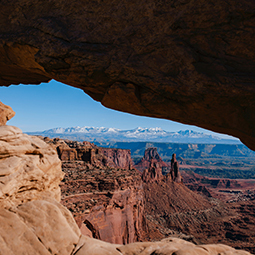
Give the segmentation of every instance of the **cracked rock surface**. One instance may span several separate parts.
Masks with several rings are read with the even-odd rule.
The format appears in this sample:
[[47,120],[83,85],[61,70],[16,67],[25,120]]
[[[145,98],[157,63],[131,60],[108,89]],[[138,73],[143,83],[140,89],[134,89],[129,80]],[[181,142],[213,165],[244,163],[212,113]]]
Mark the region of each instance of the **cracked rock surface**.
[[0,211],[0,225],[1,229],[0,240],[0,254],[4,255],[8,254],[13,255],[25,254],[30,255],[40,254],[41,255],[59,254],[67,255],[71,254],[79,240],[80,236],[80,231],[71,214],[67,209],[60,204],[54,201],[37,200],[22,204],[17,207],[14,207],[8,210],[1,208]]
[[59,184],[64,175],[61,169],[61,163],[55,149],[45,143],[39,138],[23,134],[19,128],[11,126],[0,126],[0,207],[10,207],[14,205],[18,205],[29,201],[47,198],[51,198],[60,201],[60,191]]
[[0,126],[5,125],[7,121],[11,119],[15,114],[15,113],[10,106],[8,106],[4,104],[0,101]]
[[168,239],[153,243],[136,243],[125,245],[117,245],[108,243],[88,237],[82,236],[80,231],[70,211],[60,204],[60,192],[59,183],[63,176],[61,169],[61,164],[56,151],[51,145],[47,144],[39,138],[23,134],[20,129],[10,126],[0,126],[0,255],[18,255],[22,254],[31,255],[39,254],[44,255],[56,254],[63,255],[95,255],[99,254],[114,255],[136,255],[163,254],[168,255],[175,254],[218,254],[222,252],[226,254],[251,254],[244,251],[236,250],[228,246],[220,245],[210,245],[198,246],[180,239]]
[[168,119],[198,126],[238,137],[250,148],[255,149],[255,88],[254,84],[255,64],[255,18],[254,14],[255,4],[253,0],[236,1],[232,0],[221,1],[191,0],[156,1],[152,0],[131,1],[127,0],[92,1],[66,0],[47,1],[33,0],[5,0],[0,3],[1,12],[0,21],[2,25],[0,29],[0,85],[20,84],[36,84],[54,79],[82,89],[93,98],[107,107],[139,115]]

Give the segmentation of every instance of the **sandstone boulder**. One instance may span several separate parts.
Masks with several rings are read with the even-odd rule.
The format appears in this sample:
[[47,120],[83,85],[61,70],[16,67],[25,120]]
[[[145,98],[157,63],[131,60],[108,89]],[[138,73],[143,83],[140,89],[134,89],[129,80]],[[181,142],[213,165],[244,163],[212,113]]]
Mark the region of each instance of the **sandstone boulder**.
[[50,255],[52,254],[71,255],[77,244],[81,235],[80,231],[73,218],[70,212],[60,204],[54,201],[37,200],[22,204],[17,207],[13,207],[8,209],[0,208],[0,255],[18,255],[22,254],[31,255]]
[[4,104],[0,101],[0,126],[3,125],[5,125],[7,121],[11,119],[13,116],[14,118],[15,113],[10,106],[8,106]]
[[225,245],[196,245],[192,243],[176,238],[170,238],[164,239],[159,242],[148,242],[134,243],[126,245],[116,245],[107,243],[87,237],[82,237],[80,241],[76,255],[99,255],[103,254],[112,255],[152,255],[156,254],[165,255],[213,255],[217,254],[236,255],[250,255],[250,253],[245,251],[237,250]]
[[60,191],[59,184],[63,176],[61,169],[61,164],[56,151],[53,147],[43,142],[40,138],[26,135],[22,133],[20,129],[10,126],[0,126],[0,254],[4,255],[8,254],[13,255],[27,254],[28,255],[40,254],[44,255],[57,254],[67,255],[71,254],[79,240],[81,233],[70,212],[57,201],[60,201]]
[[[0,126],[0,255],[19,255],[21,254],[32,255],[38,254],[43,255],[97,255],[101,254],[112,255],[165,254],[216,254],[225,252],[227,254],[250,254],[242,251],[237,251],[227,246],[215,245],[209,246],[205,245],[201,247],[178,239],[169,239],[154,243],[136,243],[125,246],[121,245],[116,245],[107,243],[87,237],[82,236],[80,231],[71,214],[68,210],[55,200],[60,200],[60,191],[58,186],[62,176],[60,161],[54,148],[44,142],[39,138],[26,135],[22,133],[20,129],[9,126]],[[116,197],[115,202],[120,198]]]
[[66,174],[61,184],[62,198],[61,203],[71,210],[74,217],[81,230],[82,234],[112,243],[124,244],[142,240],[142,237],[146,228],[144,209],[144,197],[142,183],[139,173],[134,169],[126,169],[103,167],[90,167],[90,164],[83,161],[71,161],[67,162],[63,162],[63,170]]
[[18,205],[31,200],[47,198],[53,198],[60,202],[60,191],[59,184],[64,175],[61,169],[61,163],[55,149],[41,140],[40,138],[26,135],[19,128],[10,126],[0,126],[0,207],[9,207],[13,205]]

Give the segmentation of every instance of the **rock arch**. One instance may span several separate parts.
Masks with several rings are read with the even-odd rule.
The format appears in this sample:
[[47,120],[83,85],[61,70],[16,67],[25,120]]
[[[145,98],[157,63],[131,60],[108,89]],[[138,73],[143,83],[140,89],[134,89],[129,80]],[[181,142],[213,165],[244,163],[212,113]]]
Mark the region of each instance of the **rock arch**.
[[205,128],[238,137],[251,149],[255,149],[255,88],[254,84],[255,64],[255,39],[254,16],[255,2],[251,0],[242,1],[237,4],[234,0],[208,2],[204,0],[192,1],[163,1],[143,0],[135,3],[129,0],[119,1],[73,1],[65,0],[53,1],[11,0],[1,2],[0,55],[0,85],[5,86],[12,84],[36,84],[54,79],[82,89],[93,98],[107,107],[139,115],[168,119]]

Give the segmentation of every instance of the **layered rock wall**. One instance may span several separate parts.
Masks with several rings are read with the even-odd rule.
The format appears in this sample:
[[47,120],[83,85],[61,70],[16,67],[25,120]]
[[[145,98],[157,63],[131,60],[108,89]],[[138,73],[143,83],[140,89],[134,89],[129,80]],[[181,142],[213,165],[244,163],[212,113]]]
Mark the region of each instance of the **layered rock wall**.
[[61,169],[61,163],[54,148],[44,143],[41,139],[23,134],[21,130],[18,128],[10,126],[0,126],[0,167],[1,171],[0,178],[0,200],[1,206],[8,207],[33,200],[48,198],[53,198],[60,202],[60,191],[59,184],[64,175]]
[[170,172],[170,166],[162,160],[157,151],[157,148],[150,147],[145,150],[143,158],[134,166],[137,169],[141,172],[145,171],[144,170],[149,168],[151,164],[151,160],[153,160],[155,162],[157,162],[158,167],[169,169]]
[[163,179],[162,170],[161,164],[155,159],[151,159],[150,162],[150,166],[144,170],[142,174],[142,178],[143,182],[147,183],[152,182],[159,182]]
[[133,163],[131,156],[130,150],[124,149],[119,149],[105,148],[99,147],[87,141],[81,142],[74,141],[64,140],[57,138],[54,139],[44,138],[44,141],[55,146],[58,152],[59,158],[63,161],[73,161],[77,160],[79,161],[83,161],[97,167],[106,167],[128,169],[132,169]]
[[37,137],[33,137],[22,133],[20,129],[10,126],[0,126],[0,231],[0,254],[3,255],[9,254],[13,255],[26,254],[43,254],[45,255],[56,254],[70,255],[78,243],[81,236],[80,231],[69,211],[59,203],[60,199],[60,189],[59,184],[64,175],[61,169],[61,163],[56,152],[55,148],[47,144]]
[[77,162],[63,162],[63,169],[66,175],[61,185],[62,193],[62,203],[71,210],[83,234],[113,243],[124,244],[140,240],[146,228],[144,212],[144,197],[142,183],[141,179],[138,173],[134,170],[121,169],[104,167],[96,168],[90,168],[84,161]]
[[[158,253],[165,254],[184,254],[188,251],[197,254],[214,254],[215,252],[230,252],[238,254],[250,254],[243,251],[237,251],[227,246],[216,245],[214,246],[199,246],[177,239],[169,239],[156,243],[137,243],[125,246],[106,243],[95,239],[83,236],[82,235],[70,212],[58,202],[60,195],[58,185],[62,177],[61,167],[56,150],[38,138],[25,135],[17,128],[9,126],[0,126],[0,185],[0,254],[3,255],[9,254],[14,255],[26,254],[31,255],[37,254],[48,255],[52,254],[71,255],[95,255],[104,254],[115,255],[141,254],[141,250],[146,255]],[[115,204],[121,208],[124,204],[119,203],[120,197],[116,196],[113,200]],[[126,183],[125,187],[129,187],[128,178],[120,179]],[[107,192],[107,197],[111,198],[111,194]],[[126,195],[126,200],[130,199],[130,195]],[[123,196],[122,192],[118,192],[120,196]],[[128,234],[123,236],[128,238]]]

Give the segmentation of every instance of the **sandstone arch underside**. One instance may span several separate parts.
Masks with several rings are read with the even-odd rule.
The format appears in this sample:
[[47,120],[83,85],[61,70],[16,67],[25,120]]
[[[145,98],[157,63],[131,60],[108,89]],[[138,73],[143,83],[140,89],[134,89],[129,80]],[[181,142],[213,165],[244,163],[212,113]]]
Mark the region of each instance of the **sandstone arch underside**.
[[37,84],[54,79],[82,89],[93,98],[107,107],[139,115],[158,117],[195,125],[215,131],[239,137],[246,145],[255,150],[255,31],[255,2],[251,0],[236,1],[232,0],[221,1],[195,0],[142,0],[138,1],[128,0],[98,0],[92,1],[82,0],[8,0],[0,1],[0,86],[6,86],[13,84]]

